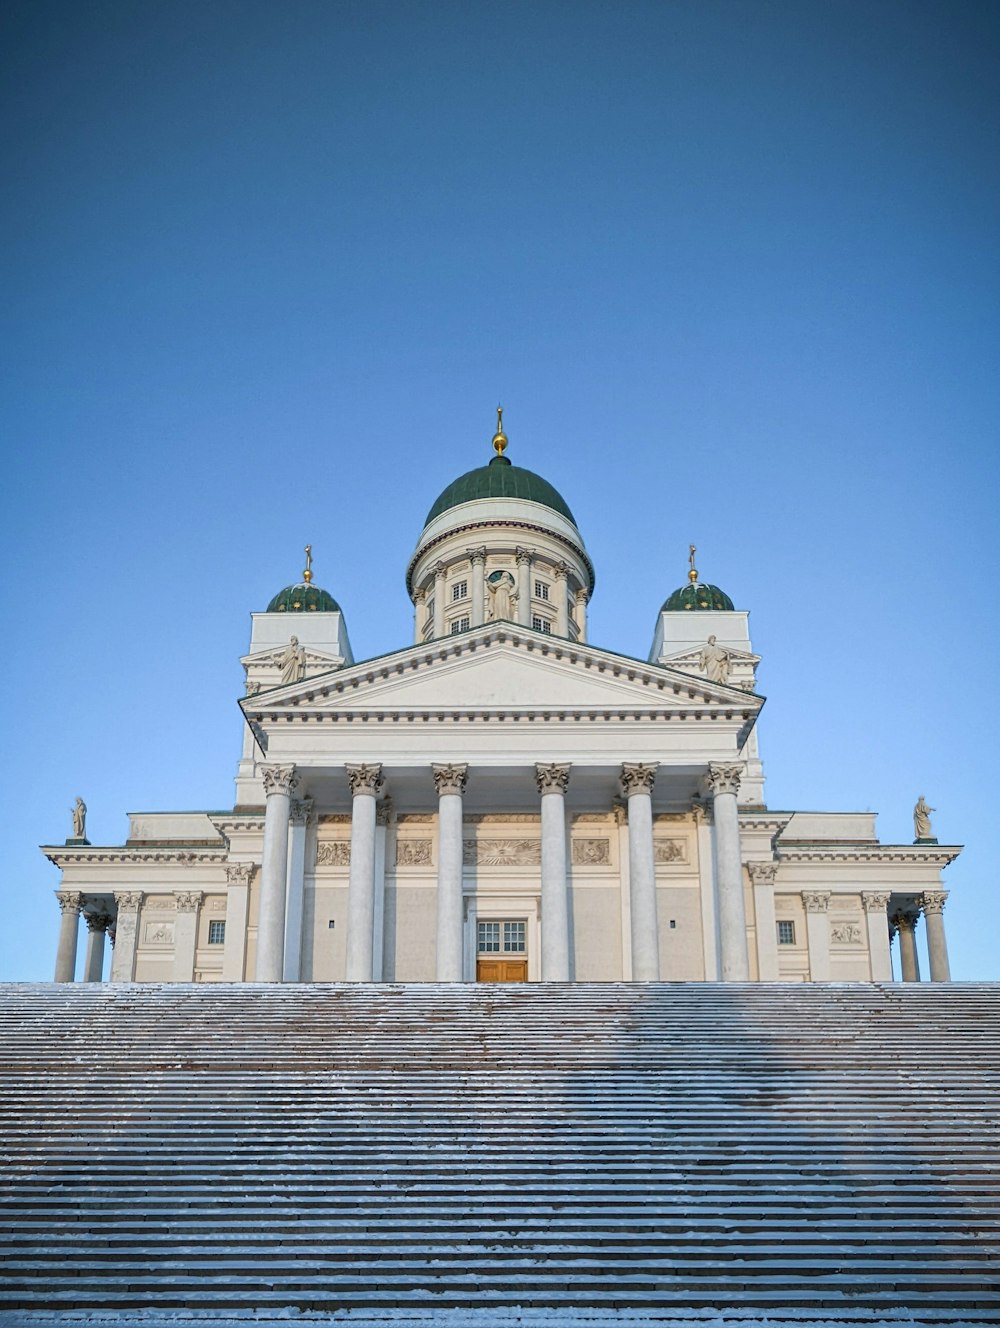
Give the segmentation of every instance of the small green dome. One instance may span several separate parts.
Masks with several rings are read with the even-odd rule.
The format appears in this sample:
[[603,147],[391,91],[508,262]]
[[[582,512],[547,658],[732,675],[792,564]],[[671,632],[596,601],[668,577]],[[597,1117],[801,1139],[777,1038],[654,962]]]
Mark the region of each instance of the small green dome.
[[661,611],[702,610],[711,610],[734,611],[734,603],[718,586],[698,582],[690,583],[674,591],[662,605]]
[[467,472],[451,483],[439,496],[428,513],[425,523],[425,527],[442,513],[458,506],[478,499],[507,498],[533,502],[548,507],[575,525],[575,519],[569,507],[554,487],[541,477],[527,469],[515,466],[505,456],[497,455],[486,465]]
[[272,598],[267,608],[267,612],[303,612],[312,611],[325,612],[340,611],[340,607],[328,592],[308,582],[302,582],[283,589]]

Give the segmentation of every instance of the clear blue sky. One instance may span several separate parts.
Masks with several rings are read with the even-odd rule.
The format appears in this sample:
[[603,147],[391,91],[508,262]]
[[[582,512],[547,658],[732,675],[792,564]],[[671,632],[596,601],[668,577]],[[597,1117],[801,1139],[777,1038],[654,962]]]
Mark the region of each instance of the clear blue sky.
[[688,542],[698,543],[700,570],[748,610],[767,704],[760,729],[773,808],[878,809],[883,840],[909,841],[913,800],[926,793],[940,839],[969,845],[949,874],[948,924],[956,977],[1000,978],[994,916],[1000,841],[992,679],[997,659],[998,5],[788,0],[451,3],[13,0],[3,14],[3,389],[7,717],[1,800],[5,905],[0,976],[50,978],[55,954],[57,874],[35,846],[66,837],[74,795],[86,797],[93,842],[122,842],[129,810],[230,806],[242,725],[237,707],[250,614],[300,572],[302,544],[313,541],[318,581],[342,602],[358,658],[406,645],[412,626],[402,575],[428,506],[451,478],[486,459],[496,400],[503,398],[513,460],[545,474],[571,503],[598,571],[590,634],[596,643],[644,657],[663,596],[683,581]]

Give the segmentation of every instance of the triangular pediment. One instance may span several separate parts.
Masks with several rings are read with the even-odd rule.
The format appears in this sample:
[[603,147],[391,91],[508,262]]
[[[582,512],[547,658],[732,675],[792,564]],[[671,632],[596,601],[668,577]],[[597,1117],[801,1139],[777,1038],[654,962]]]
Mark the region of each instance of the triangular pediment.
[[245,709],[269,714],[341,711],[365,712],[474,711],[600,712],[684,710],[703,707],[754,712],[763,704],[760,697],[749,697],[741,688],[710,683],[681,672],[525,630],[490,626],[463,633],[461,638],[441,640],[267,691],[244,702]]

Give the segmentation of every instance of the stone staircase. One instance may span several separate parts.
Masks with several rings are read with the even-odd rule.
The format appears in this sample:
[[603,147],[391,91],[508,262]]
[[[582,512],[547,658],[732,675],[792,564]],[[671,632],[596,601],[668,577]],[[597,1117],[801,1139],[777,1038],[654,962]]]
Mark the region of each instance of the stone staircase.
[[1000,985],[585,984],[567,985],[69,985],[0,986],[3,1154],[0,1319],[2,1325],[320,1322],[418,1325],[691,1323],[846,1324],[1000,1324]]

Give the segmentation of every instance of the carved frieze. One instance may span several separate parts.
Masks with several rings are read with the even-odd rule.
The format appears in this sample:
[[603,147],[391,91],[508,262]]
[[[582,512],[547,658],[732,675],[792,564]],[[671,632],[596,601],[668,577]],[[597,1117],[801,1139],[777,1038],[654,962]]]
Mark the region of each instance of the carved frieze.
[[349,866],[351,859],[351,846],[349,841],[325,841],[319,843],[317,847],[317,864],[321,865],[344,866]]
[[687,862],[687,846],[685,840],[675,839],[664,839],[654,838],[654,863],[662,865],[669,865]]
[[432,862],[432,841],[428,839],[410,839],[402,838],[397,840],[396,849],[396,864],[400,866],[429,866]]
[[845,922],[839,922],[831,925],[830,934],[831,941],[838,944],[854,945],[861,944],[863,940],[861,926],[855,923]]
[[156,945],[169,945],[174,943],[175,937],[175,923],[168,921],[146,923],[143,940],[145,944]]
[[605,865],[610,865],[610,841],[606,839],[589,839],[573,839],[572,844],[572,861],[574,865],[586,866]]
[[476,840],[466,839],[463,846],[463,860],[465,865],[500,866],[538,866],[541,862],[541,841],[537,839],[492,839]]

